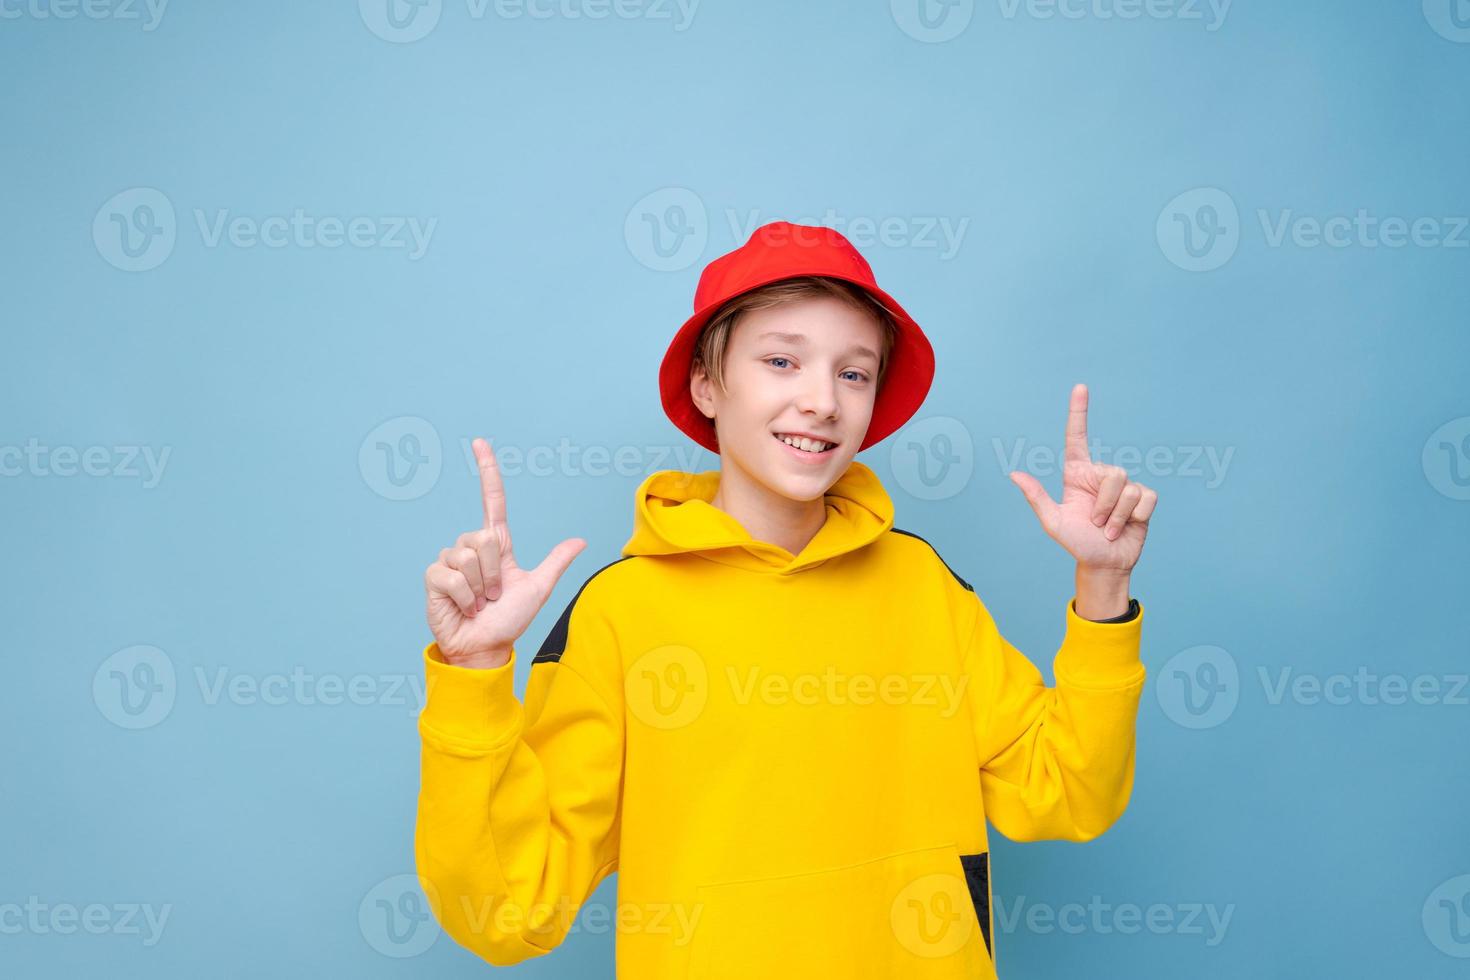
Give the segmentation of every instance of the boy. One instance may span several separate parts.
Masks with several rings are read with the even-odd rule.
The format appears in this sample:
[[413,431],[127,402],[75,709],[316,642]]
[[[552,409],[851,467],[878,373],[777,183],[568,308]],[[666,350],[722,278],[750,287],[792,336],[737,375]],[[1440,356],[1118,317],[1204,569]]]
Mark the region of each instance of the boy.
[[618,869],[616,974],[629,978],[995,978],[986,820],[1012,840],[1096,838],[1122,814],[1132,790],[1136,710],[1146,674],[1139,653],[1142,606],[1127,591],[1156,497],[1118,468],[1091,463],[1086,446],[1086,387],[1071,392],[1063,499],[1055,503],[1031,475],[1011,473],[1047,532],[1077,559],[1076,587],[1050,688],[1032,663],[1004,639],[974,590],[923,538],[893,526],[893,504],[875,475],[853,455],[899,429],[919,408],[933,379],[934,357],[924,334],[839,233],[775,221],[703,270],[692,316],[677,333],[660,369],[663,406],[676,426],[721,457],[718,472],[653,472],[636,490],[634,531],[620,557],[585,580],[533,658],[524,705],[513,696],[514,646],[585,541],[565,540],[534,570],[515,563],[499,473],[490,447],[478,439],[485,527],[465,534],[427,570],[429,643],[416,849],[418,870],[439,922],[460,943],[498,966],[547,953],[564,940],[577,910],[603,878]]

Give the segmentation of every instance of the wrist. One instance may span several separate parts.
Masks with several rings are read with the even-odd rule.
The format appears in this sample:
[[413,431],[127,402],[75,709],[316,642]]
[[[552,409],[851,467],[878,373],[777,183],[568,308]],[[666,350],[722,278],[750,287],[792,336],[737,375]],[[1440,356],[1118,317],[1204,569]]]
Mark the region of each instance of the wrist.
[[511,660],[512,646],[506,646],[471,652],[459,655],[451,655],[440,649],[444,662],[451,666],[470,669],[495,669],[503,666]]
[[1091,620],[1104,620],[1122,615],[1129,610],[1129,592],[1131,573],[1126,570],[1089,568],[1078,564],[1075,576],[1076,593],[1075,610],[1080,617]]

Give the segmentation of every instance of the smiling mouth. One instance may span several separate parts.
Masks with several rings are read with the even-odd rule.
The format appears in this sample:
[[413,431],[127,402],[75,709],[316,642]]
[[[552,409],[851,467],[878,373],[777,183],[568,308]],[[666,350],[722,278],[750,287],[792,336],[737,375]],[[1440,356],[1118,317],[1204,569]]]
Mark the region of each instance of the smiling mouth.
[[803,437],[792,436],[780,433],[773,433],[773,437],[784,444],[800,451],[813,455],[821,455],[837,447],[838,443],[813,440]]

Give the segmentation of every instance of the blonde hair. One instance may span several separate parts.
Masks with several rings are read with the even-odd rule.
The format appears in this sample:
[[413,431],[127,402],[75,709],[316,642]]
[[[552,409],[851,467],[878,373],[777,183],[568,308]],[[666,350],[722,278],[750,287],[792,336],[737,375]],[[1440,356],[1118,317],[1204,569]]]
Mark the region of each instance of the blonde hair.
[[873,316],[880,324],[881,340],[876,385],[880,389],[887,369],[897,330],[893,316],[867,291],[844,280],[825,276],[807,275],[780,280],[733,297],[719,308],[704,327],[697,341],[691,367],[702,366],[708,376],[722,391],[726,391],[722,374],[723,363],[731,332],[741,316],[747,313],[779,306],[804,298],[833,297]]

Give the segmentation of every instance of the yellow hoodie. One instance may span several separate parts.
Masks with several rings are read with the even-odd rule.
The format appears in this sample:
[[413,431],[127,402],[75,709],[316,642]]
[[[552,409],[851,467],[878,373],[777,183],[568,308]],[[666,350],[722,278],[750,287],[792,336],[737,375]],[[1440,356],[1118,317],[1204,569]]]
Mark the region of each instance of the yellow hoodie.
[[1053,686],[1001,634],[979,597],[924,539],[893,527],[893,504],[872,470],[856,460],[826,495],[827,522],[799,555],[754,538],[711,503],[719,473],[654,472],[636,490],[635,530],[618,559],[585,580],[531,661],[524,706],[512,692],[516,661],[488,670],[448,666],[432,642],[424,651],[429,695],[421,717],[422,779],[415,843],[418,870],[438,921],[455,940],[495,965],[507,965],[549,952],[566,937],[577,911],[605,876],[620,870],[617,907],[600,915],[616,928],[616,975],[633,980],[741,978],[995,978],[986,820],[1011,840],[1092,840],[1120,818],[1132,791],[1136,711],[1146,675],[1139,656],[1142,609],[1134,600],[1129,621],[1088,622],[1068,602]]

